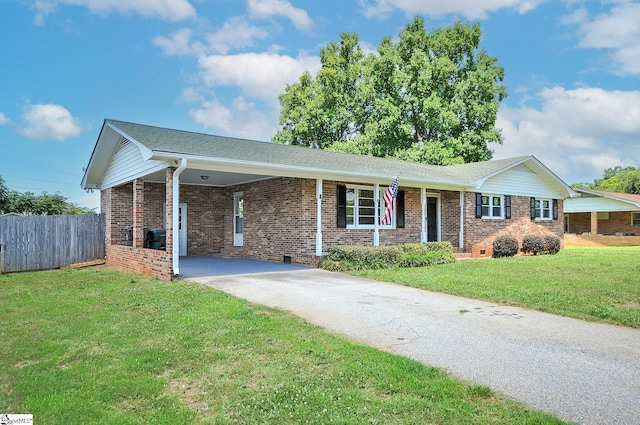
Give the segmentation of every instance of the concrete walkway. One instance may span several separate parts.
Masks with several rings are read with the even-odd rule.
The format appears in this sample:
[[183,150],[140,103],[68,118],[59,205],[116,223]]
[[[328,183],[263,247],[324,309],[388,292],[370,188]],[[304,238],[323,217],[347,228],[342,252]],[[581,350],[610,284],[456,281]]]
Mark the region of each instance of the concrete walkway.
[[421,361],[425,364],[444,368],[462,379],[492,388],[532,407],[555,415],[565,420],[586,424],[640,424],[640,330],[586,322],[518,308],[500,306],[481,301],[446,295],[313,269],[285,272],[202,277],[191,279],[253,302],[290,311],[313,323],[354,340]]

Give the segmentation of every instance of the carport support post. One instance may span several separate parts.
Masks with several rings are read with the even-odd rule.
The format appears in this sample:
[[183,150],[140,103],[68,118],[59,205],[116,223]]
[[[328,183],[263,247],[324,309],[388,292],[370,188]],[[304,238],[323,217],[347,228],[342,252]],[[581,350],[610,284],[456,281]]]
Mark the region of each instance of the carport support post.
[[379,235],[379,224],[380,218],[379,214],[380,208],[379,183],[375,183],[374,188],[374,205],[376,206],[374,216],[374,246],[380,246]]
[[420,188],[421,198],[421,224],[422,222],[421,229],[421,242],[426,243],[428,239],[427,226],[427,214],[426,205],[427,199],[426,192],[426,188]]
[[144,244],[144,181],[142,178],[138,178],[133,181],[133,248],[142,248]]
[[322,203],[323,181],[322,179],[317,179],[316,184],[317,215],[316,238],[316,256],[320,257],[323,255],[322,244]]
[[591,214],[590,227],[590,231],[592,236],[597,236],[598,232],[598,212],[592,210]]

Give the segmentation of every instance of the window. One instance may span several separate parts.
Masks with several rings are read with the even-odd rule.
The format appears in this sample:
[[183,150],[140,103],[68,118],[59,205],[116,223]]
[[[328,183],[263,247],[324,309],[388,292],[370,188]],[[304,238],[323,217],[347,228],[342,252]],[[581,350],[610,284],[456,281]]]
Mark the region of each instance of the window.
[[635,226],[640,226],[640,213],[632,213],[632,225]]
[[550,220],[552,216],[551,217],[552,205],[553,205],[552,200],[548,199],[535,199],[534,215],[536,219]]
[[[365,229],[371,229],[375,227],[376,210],[377,208],[378,220],[382,219],[385,206],[383,196],[388,187],[379,187],[379,192],[378,196],[379,202],[377,207],[376,204],[375,189],[371,186],[359,186],[352,185],[348,186],[338,186],[338,193],[337,216],[338,228]],[[379,225],[379,228],[385,229],[399,228],[404,227],[404,192],[400,189],[395,202],[394,215],[394,219],[392,225]]]
[[495,195],[482,195],[481,199],[482,211],[482,218],[503,218],[503,197]]
[[[347,210],[346,214],[347,218],[347,228],[360,228],[373,227],[375,224],[375,218],[376,210],[374,189],[370,187],[354,187],[348,186],[346,195],[347,197]],[[384,202],[383,197],[386,187],[379,187],[379,198],[378,215],[379,221],[382,217],[384,212]],[[392,228],[394,225],[380,225],[381,228]]]

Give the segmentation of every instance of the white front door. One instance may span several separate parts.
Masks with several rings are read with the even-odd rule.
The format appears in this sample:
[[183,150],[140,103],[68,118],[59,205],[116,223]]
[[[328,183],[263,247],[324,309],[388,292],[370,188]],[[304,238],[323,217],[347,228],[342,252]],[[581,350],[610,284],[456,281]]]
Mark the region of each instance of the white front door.
[[243,246],[243,213],[244,207],[243,192],[238,192],[234,194],[234,204],[233,227],[233,233],[234,237],[233,240],[234,246]]
[[179,246],[179,256],[187,256],[187,203],[179,203],[178,214],[178,224]]

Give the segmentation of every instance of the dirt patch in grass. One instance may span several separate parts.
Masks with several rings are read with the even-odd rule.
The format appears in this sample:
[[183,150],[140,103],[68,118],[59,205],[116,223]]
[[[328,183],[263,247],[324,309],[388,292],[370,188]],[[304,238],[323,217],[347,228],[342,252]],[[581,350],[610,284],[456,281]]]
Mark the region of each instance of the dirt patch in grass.
[[617,246],[640,246],[640,236],[613,236],[609,235],[595,236],[564,234],[564,242],[565,246],[579,246],[594,247]]

